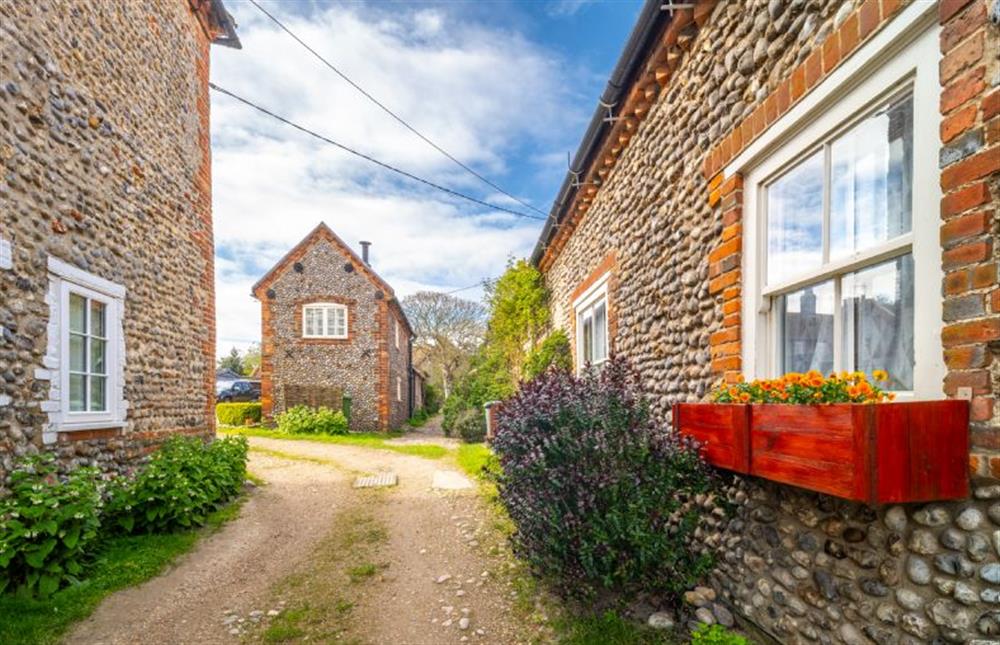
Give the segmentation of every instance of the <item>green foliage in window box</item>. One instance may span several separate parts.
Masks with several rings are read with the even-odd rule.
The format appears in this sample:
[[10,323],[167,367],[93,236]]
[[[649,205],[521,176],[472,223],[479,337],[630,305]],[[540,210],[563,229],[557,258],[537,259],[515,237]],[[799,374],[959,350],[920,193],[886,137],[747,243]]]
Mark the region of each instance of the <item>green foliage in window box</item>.
[[49,596],[65,583],[74,581],[83,569],[87,549],[98,536],[100,525],[101,499],[98,470],[91,468],[78,468],[62,480],[57,476],[53,456],[32,456],[20,464],[11,475],[11,493],[0,501],[0,593],[6,589],[16,589],[19,594]]
[[219,423],[228,426],[241,426],[249,424],[260,424],[262,416],[262,405],[258,402],[225,402],[216,404],[216,415]]
[[348,422],[343,412],[332,410],[326,407],[312,408],[303,405],[299,405],[291,408],[277,417],[277,428],[280,432],[292,434],[304,433],[309,434],[348,434]]
[[108,513],[111,524],[123,533],[162,532],[203,525],[210,513],[239,493],[245,480],[248,443],[244,437],[227,437],[207,444],[196,438],[174,436],[166,441],[134,478],[121,478],[109,486]]

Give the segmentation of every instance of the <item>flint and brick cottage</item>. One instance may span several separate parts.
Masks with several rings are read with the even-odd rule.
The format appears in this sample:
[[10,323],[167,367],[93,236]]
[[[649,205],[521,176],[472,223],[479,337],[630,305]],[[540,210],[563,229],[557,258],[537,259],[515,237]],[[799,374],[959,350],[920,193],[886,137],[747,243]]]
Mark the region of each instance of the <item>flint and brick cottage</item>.
[[165,437],[177,432],[214,436],[215,325],[209,129],[209,47],[212,42],[239,47],[233,23],[220,0],[172,0],[126,3],[96,0],[91,2],[0,2],[0,482],[4,481],[17,457],[42,451],[54,452],[64,465],[96,465],[108,471],[127,468]]
[[598,364],[614,353],[630,358],[664,424],[675,402],[703,400],[714,383],[738,378],[773,377],[786,372],[888,369],[900,398],[969,400],[971,496],[951,503],[871,507],[747,476],[733,476],[728,494],[738,510],[733,518],[703,526],[703,542],[717,556],[716,599],[700,598],[711,619],[730,623],[733,610],[782,642],[982,642],[1000,636],[1000,432],[1000,291],[997,280],[997,209],[1000,197],[1000,8],[999,0],[758,0],[677,2],[647,1],[573,163],[533,256],[551,291],[554,323],[570,332],[577,365]]
[[253,295],[261,302],[262,320],[261,364],[261,397],[264,415],[271,418],[297,404],[339,408],[342,396],[350,397],[351,428],[357,430],[386,430],[400,427],[414,411],[415,389],[421,386],[411,367],[413,331],[391,287],[375,273],[368,261],[368,243],[363,242],[363,258],[359,256],[325,224],[320,224],[272,268],[253,288]]

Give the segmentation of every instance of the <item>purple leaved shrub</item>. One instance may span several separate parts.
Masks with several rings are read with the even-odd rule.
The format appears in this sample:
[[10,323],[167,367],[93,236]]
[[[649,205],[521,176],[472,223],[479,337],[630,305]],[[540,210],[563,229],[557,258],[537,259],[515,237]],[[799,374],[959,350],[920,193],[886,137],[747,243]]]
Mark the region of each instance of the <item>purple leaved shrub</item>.
[[711,569],[711,558],[689,547],[700,517],[684,501],[711,488],[712,476],[692,443],[653,423],[632,371],[624,361],[615,358],[598,371],[579,376],[553,369],[523,386],[518,394],[503,404],[494,443],[501,467],[498,482],[500,496],[517,528],[512,538],[515,550],[538,573],[574,595],[589,596],[604,590],[627,593],[645,591],[676,597]]

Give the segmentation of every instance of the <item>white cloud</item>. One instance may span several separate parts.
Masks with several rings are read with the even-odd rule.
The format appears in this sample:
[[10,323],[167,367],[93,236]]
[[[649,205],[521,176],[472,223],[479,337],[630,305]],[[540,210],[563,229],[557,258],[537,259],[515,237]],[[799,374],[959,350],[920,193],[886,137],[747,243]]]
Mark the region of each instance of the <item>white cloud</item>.
[[[501,272],[508,256],[529,254],[542,224],[538,221],[518,218],[465,203],[397,177],[249,109],[230,98],[213,93],[213,199],[217,253],[217,300],[219,353],[259,338],[259,305],[249,295],[251,285],[320,221],[325,221],[355,249],[360,238],[372,241],[373,266],[402,296],[423,289],[456,289]],[[313,12],[308,20],[282,14],[281,19],[299,36],[439,145],[503,186],[526,164],[536,169],[537,151],[564,145],[578,136],[586,115],[574,107],[573,82],[564,61],[519,34],[474,23],[443,11],[333,7]],[[497,204],[527,210],[469,176],[365,99],[247,4],[236,4],[243,50],[213,49],[214,82],[336,140],[421,176]],[[479,288],[460,295],[477,299]]]

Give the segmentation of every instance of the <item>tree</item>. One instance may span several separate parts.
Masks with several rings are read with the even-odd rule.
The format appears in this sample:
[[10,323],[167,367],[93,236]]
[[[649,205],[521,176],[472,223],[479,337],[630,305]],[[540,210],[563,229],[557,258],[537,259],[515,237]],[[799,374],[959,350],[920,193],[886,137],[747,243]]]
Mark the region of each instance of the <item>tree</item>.
[[237,374],[242,374],[243,365],[242,364],[242,358],[238,349],[233,347],[229,354],[219,359],[217,365],[218,369],[228,369]]
[[414,350],[428,364],[432,377],[439,375],[445,398],[450,394],[455,379],[468,364],[470,358],[482,341],[485,328],[486,311],[482,305],[447,294],[424,291],[405,297],[401,304],[414,330],[416,337]]
[[500,363],[509,375],[513,384],[523,376],[523,369],[527,356],[535,350],[548,326],[550,317],[548,305],[549,294],[540,271],[525,259],[515,260],[511,259],[504,274],[486,288],[486,298],[489,308],[489,318],[486,342],[489,351],[498,354]]
[[260,365],[261,361],[261,351],[259,343],[253,343],[246,351],[242,358],[242,374],[245,376],[251,376]]

